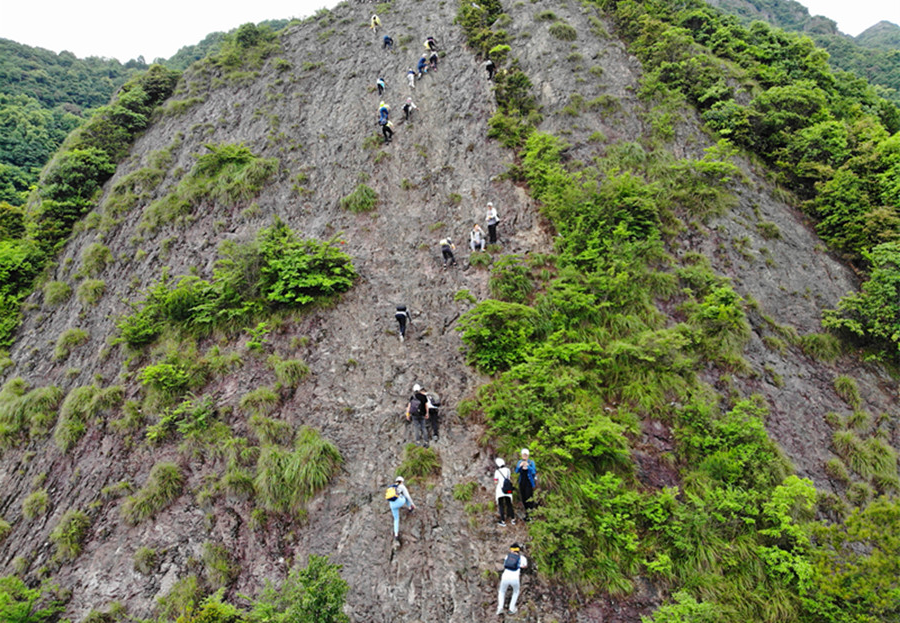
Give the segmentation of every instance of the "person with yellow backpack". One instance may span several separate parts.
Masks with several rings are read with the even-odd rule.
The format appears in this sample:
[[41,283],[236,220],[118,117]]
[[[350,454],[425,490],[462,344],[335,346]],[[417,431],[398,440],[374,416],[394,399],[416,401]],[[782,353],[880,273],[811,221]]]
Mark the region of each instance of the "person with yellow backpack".
[[415,506],[408,490],[404,484],[404,478],[398,475],[393,484],[388,487],[385,493],[385,498],[389,503],[393,517],[393,532],[395,541],[399,541],[399,519],[400,509],[405,506],[409,506],[409,512],[415,511]]

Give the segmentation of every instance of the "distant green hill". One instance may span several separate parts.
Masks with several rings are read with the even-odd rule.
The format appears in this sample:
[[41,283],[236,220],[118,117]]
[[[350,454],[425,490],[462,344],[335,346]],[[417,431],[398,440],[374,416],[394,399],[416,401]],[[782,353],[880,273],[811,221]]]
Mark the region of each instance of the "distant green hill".
[[788,31],[801,32],[811,37],[816,44],[829,52],[831,65],[835,68],[851,72],[867,80],[878,87],[881,95],[900,104],[900,27],[888,22],[880,22],[855,38],[840,32],[834,21],[822,16],[811,16],[806,7],[793,0],[707,0],[708,4],[734,16],[744,23],[760,20]]

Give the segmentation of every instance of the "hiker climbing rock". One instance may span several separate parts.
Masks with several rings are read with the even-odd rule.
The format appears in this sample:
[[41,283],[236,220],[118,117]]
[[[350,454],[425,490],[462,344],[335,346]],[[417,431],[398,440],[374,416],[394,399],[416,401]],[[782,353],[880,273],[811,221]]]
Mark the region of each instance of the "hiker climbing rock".
[[491,81],[496,67],[492,60],[488,59],[483,65],[488,75],[488,80]]
[[379,96],[383,95],[385,88],[385,82],[382,78],[378,78],[376,82],[376,86],[378,91]]
[[442,255],[442,267],[446,268],[449,264],[456,265],[456,261],[453,252],[455,248],[451,238],[447,237],[440,240],[439,243]]
[[413,386],[413,393],[410,398],[406,412],[406,417],[407,421],[412,421],[414,428],[415,441],[417,444],[421,440],[426,448],[429,446],[427,433],[426,422],[429,416],[428,398],[418,383]]
[[410,89],[415,89],[416,72],[413,68],[409,68],[407,73],[407,77],[408,85]]
[[393,123],[388,120],[382,126],[382,131],[384,138],[384,143],[389,143],[392,141],[393,129]]
[[505,466],[505,461],[499,457],[495,459],[496,468],[493,478],[496,484],[495,493],[499,516],[498,526],[506,527],[505,519],[509,517],[514,525],[516,522],[515,514],[513,509],[512,500],[513,485],[511,479],[511,472],[509,467]]
[[494,245],[497,241],[497,231],[496,227],[499,221],[498,214],[492,202],[487,202],[487,210],[485,219],[488,226],[489,243]]
[[383,49],[387,49],[389,51],[393,51],[393,47],[394,41],[388,34],[383,37]]
[[400,305],[396,307],[395,318],[397,320],[399,327],[399,333],[400,341],[403,342],[405,338],[407,323],[411,323],[411,317],[405,305]]
[[479,224],[475,223],[470,233],[470,238],[469,245],[472,251],[484,251],[485,247],[485,238],[483,229],[481,228]]
[[439,438],[439,414],[441,403],[440,398],[436,395],[424,391],[427,398],[428,420],[430,424],[432,438],[432,442],[437,442]]
[[412,111],[417,109],[417,106],[413,102],[412,98],[407,98],[406,102],[403,106],[402,109],[404,113],[406,121],[409,121]]
[[528,565],[526,557],[520,552],[521,548],[518,543],[514,543],[510,546],[509,551],[504,560],[504,567],[501,577],[501,581],[498,593],[498,602],[497,615],[502,614],[507,590],[512,587],[513,591],[509,606],[509,614],[515,614],[517,610],[517,603],[520,590],[520,571]]
[[535,462],[529,458],[530,453],[528,449],[522,449],[520,459],[516,465],[515,472],[520,476],[518,480],[520,495],[525,510],[524,520],[529,520],[529,511],[535,507],[532,497],[536,486],[536,469]]
[[418,73],[417,77],[421,78],[424,73],[427,73],[428,67],[428,63],[427,59],[424,54],[419,60],[417,66]]
[[434,37],[428,37],[424,43],[424,47],[430,51],[435,52],[439,49]]
[[432,52],[429,57],[429,66],[432,71],[437,71],[438,67],[438,60],[439,58],[437,52]]
[[370,29],[374,32],[372,33],[377,33],[377,29],[381,24],[380,18],[375,14],[373,14],[370,20]]
[[382,125],[386,124],[389,119],[390,107],[382,100],[379,105],[379,124]]
[[409,506],[409,512],[415,511],[415,506],[410,495],[408,490],[404,484],[403,477],[398,476],[392,485],[387,488],[385,496],[390,506],[393,517],[393,535],[395,541],[399,541],[399,510],[405,506]]

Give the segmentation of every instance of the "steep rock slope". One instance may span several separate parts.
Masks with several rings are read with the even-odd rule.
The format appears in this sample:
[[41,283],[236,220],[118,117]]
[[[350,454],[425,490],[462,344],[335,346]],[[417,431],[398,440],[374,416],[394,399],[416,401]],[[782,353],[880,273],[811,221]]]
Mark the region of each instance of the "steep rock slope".
[[[125,398],[137,398],[141,392],[123,346],[108,346],[116,321],[167,266],[171,274],[209,275],[221,240],[248,241],[276,215],[301,234],[326,239],[341,231],[361,278],[334,308],[313,310],[283,323],[268,337],[272,348],[306,360],[312,372],[274,414],[295,427],[311,425],[336,444],[344,458],[341,474],[310,503],[305,521],[270,518],[263,528],[253,527],[251,502],[220,497],[202,505],[192,496],[223,464],[180,452],[173,443],[154,448],[116,433],[107,423],[118,411],[90,424],[86,436],[67,454],[43,439],[2,454],[0,513],[14,528],[0,547],[0,568],[9,573],[17,556],[25,556],[30,573],[51,562],[50,532],[67,509],[97,505],[82,555],[59,568],[56,578],[74,593],[69,609],[75,619],[113,600],[123,601],[133,615],[146,616],[177,579],[195,571],[205,541],[224,543],[242,568],[232,591],[252,594],[265,578],[282,578],[291,562],[313,553],[330,555],[350,584],[346,610],[355,621],[478,621],[493,610],[497,558],[511,539],[528,539],[522,526],[501,531],[484,509],[468,513],[452,494],[455,483],[480,482],[474,501],[491,505],[490,450],[479,446],[480,429],[456,415],[454,406],[484,381],[463,363],[453,323],[470,305],[453,297],[460,290],[487,297],[487,272],[467,265],[462,243],[456,269],[441,270],[437,239],[451,234],[459,244],[489,199],[501,210],[504,253],[549,252],[552,235],[523,189],[499,178],[515,155],[485,137],[493,102],[485,74],[454,25],[455,5],[394,1],[381,21],[397,43],[393,54],[381,50],[380,39],[366,29],[371,4],[346,5],[284,33],[281,53],[270,58],[257,74],[228,82],[195,70],[184,77],[200,101],[181,114],[163,117],[140,139],[108,187],[147,164],[154,153],[169,147],[174,158],[160,187],[108,230],[86,227],[67,245],[52,279],[76,284],[83,254],[96,241],[108,246],[115,260],[98,274],[107,289],[95,306],[72,299],[55,308],[35,296],[11,355],[15,365],[5,377],[21,376],[34,386],[55,384],[64,389],[125,381]],[[824,365],[791,346],[787,357],[763,346],[775,323],[805,334],[818,331],[818,312],[853,286],[853,274],[822,251],[800,213],[781,201],[752,163],[740,163],[747,178],[735,183],[735,210],[682,235],[683,251],[698,250],[759,304],[747,357],[754,373],[726,377],[711,369],[708,376],[725,391],[762,392],[773,410],[768,427],[803,474],[828,489],[823,466],[830,440],[824,413],[841,408],[832,383],[851,360]],[[533,82],[545,117],[540,129],[563,135],[572,145],[567,156],[587,161],[613,143],[638,139],[649,128],[646,106],[636,95],[641,69],[591,8],[565,1],[552,9],[579,34],[571,43],[554,38],[534,5],[507,6],[514,53]],[[233,209],[205,202],[186,224],[167,223],[154,233],[140,230],[141,210],[173,188],[207,145],[239,142],[263,157],[279,157],[281,167],[257,198]],[[440,394],[445,404],[439,477],[411,490],[420,509],[402,518],[405,546],[391,552],[390,517],[381,490],[396,469],[408,434],[399,417],[413,382]],[[527,580],[521,620],[632,621],[662,600],[648,583],[623,603],[603,596],[571,609],[569,596],[533,577]],[[141,486],[153,462],[177,461],[188,473],[187,492],[154,518],[131,528],[120,519],[119,501],[100,491],[125,479]],[[247,353],[244,365],[202,389],[222,406],[236,407],[244,394],[273,380],[263,361]],[[437,74],[425,76],[410,94],[403,78],[431,34],[446,51]],[[870,411],[894,411],[891,387],[877,370],[854,369]],[[363,142],[377,131],[375,79],[386,79],[396,132],[391,146]],[[689,117],[676,125],[672,148],[679,157],[699,157],[712,142]],[[355,216],[338,204],[362,181],[379,193],[377,210]],[[50,356],[58,337],[73,327],[88,329],[91,339],[63,361]],[[38,485],[50,496],[49,513],[28,522],[22,516],[21,501]],[[401,301],[416,312],[414,329],[404,345],[394,335],[393,306]],[[159,568],[147,577],[132,570],[132,554],[143,545],[162,551]],[[606,113],[566,114],[573,92],[588,100],[606,95]],[[654,423],[645,424],[646,443],[666,451],[667,433]],[[400,104],[411,94],[419,108],[410,123],[401,122]],[[246,416],[237,408],[225,419],[239,434],[247,434]],[[775,223],[781,237],[762,237],[759,221]]]

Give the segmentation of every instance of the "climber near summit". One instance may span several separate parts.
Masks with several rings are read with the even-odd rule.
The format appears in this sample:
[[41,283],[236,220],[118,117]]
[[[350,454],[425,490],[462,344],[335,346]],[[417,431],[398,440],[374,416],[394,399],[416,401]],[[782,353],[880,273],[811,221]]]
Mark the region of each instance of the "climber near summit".
[[376,82],[376,86],[378,91],[379,96],[382,96],[384,92],[385,88],[385,82],[383,78],[379,77]]
[[398,305],[396,308],[395,317],[399,326],[399,333],[400,341],[403,342],[405,338],[407,323],[412,324],[411,317],[405,305]]
[[516,465],[515,471],[519,476],[519,487],[520,495],[524,508],[524,518],[527,522],[529,518],[529,511],[534,509],[535,505],[531,500],[536,486],[536,469],[535,462],[529,458],[530,452],[526,447],[521,450],[520,459]]
[[409,506],[409,512],[415,511],[415,506],[410,495],[408,490],[404,484],[404,477],[398,476],[392,485],[387,488],[385,496],[389,503],[393,518],[393,536],[395,541],[399,541],[399,510],[405,506]]
[[412,111],[417,109],[417,106],[413,102],[412,98],[407,98],[406,102],[403,106],[402,109],[404,113],[406,121],[409,121]]
[[511,480],[511,472],[502,458],[498,457],[494,460],[497,467],[494,473],[493,478],[495,482],[495,497],[498,509],[499,517],[498,525],[502,527],[506,526],[505,520],[508,515],[514,525],[516,520],[512,502],[512,498],[513,486]]
[[499,221],[498,213],[492,202],[487,202],[487,209],[485,218],[488,228],[489,240],[489,244],[496,244],[497,240],[497,232],[496,227]]
[[520,569],[527,568],[528,564],[526,557],[520,553],[521,546],[517,543],[513,543],[510,547],[510,551],[506,556],[504,560],[504,565],[498,595],[498,602],[497,615],[502,615],[506,592],[508,588],[512,587],[513,591],[509,606],[509,614],[515,614],[517,610],[516,606],[520,590]]
[[373,32],[377,34],[377,27],[381,25],[380,19],[377,14],[373,14],[370,20],[370,28]]

